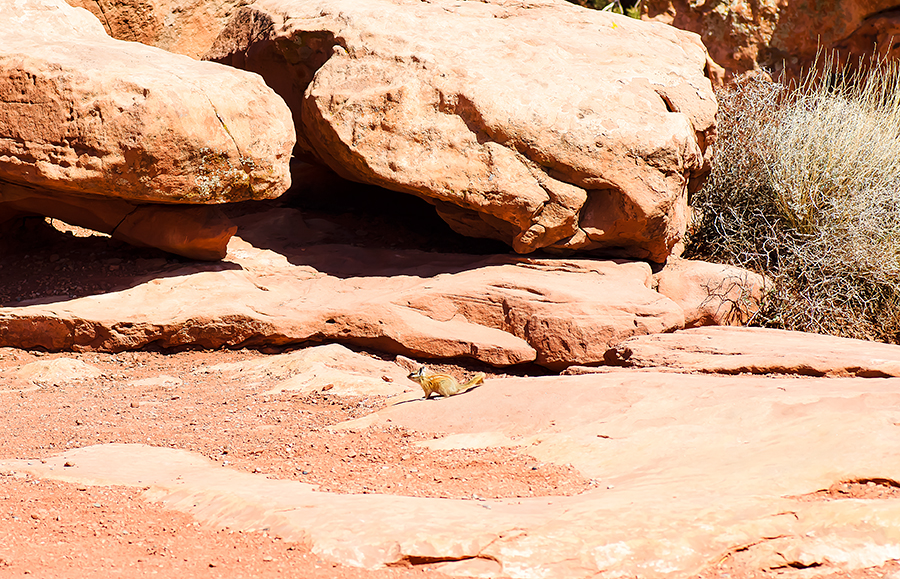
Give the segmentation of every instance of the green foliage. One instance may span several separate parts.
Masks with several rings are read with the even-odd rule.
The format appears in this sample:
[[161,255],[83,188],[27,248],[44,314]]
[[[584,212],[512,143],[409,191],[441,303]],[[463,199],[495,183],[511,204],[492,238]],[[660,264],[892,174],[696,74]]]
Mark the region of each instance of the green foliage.
[[611,2],[607,0],[568,0],[571,2],[589,8],[623,14],[632,18],[637,19],[641,19],[641,4],[642,0],[637,0],[637,2],[630,2],[627,0],[614,0]]
[[892,342],[900,342],[900,70],[895,62],[873,61],[853,69],[825,60],[817,71],[791,87],[756,75],[719,92],[719,132],[710,178],[692,200],[695,217],[687,243],[688,256],[723,261],[761,272],[773,282],[763,311],[756,322],[768,326]]

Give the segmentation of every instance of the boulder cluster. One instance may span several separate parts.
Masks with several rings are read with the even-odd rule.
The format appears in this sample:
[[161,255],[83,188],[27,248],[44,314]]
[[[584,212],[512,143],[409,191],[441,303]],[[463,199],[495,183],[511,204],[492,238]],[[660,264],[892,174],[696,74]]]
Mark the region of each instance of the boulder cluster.
[[[184,17],[171,26],[120,11],[100,12],[105,22],[58,0],[30,0],[17,3],[2,14],[0,141],[0,207],[7,218],[24,213],[51,216],[142,244],[200,259],[221,259],[232,229],[210,205],[279,196],[290,186],[289,156],[322,164],[345,178],[423,197],[460,234],[503,240],[517,252],[599,250],[609,255],[663,262],[685,233],[687,192],[698,185],[706,167],[704,156],[715,131],[716,102],[706,72],[707,52],[695,34],[574,6],[562,0],[428,3],[398,0],[261,1],[238,9],[228,4],[177,11]],[[110,38],[107,31],[197,56],[207,43],[202,61],[141,44]]]
[[[609,349],[631,336],[747,319],[759,297],[762,280],[743,271],[671,259],[687,227],[687,195],[701,183],[715,134],[716,102],[708,76],[708,56],[697,35],[665,25],[582,8],[561,0],[467,2],[395,0],[260,0],[250,3],[118,3],[22,0],[0,14],[0,220],[36,214],[104,233],[129,244],[156,248],[196,260],[228,260],[241,270],[198,267],[117,293],[66,301],[66,306],[22,303],[1,313],[0,334],[6,346],[118,350],[148,346],[240,346],[337,340],[404,354],[436,358],[470,357],[499,366],[533,361],[554,369],[602,362]],[[353,182],[423,198],[453,230],[466,236],[499,240],[529,258],[449,258],[449,270],[434,253],[377,258],[371,251],[348,247],[317,249],[303,242],[312,229],[296,211],[274,208],[249,218],[229,208],[238,202],[278,198],[290,188],[302,189],[307,175],[300,167],[318,166]],[[343,272],[339,263],[372,262],[394,262],[393,270]],[[283,236],[277,265],[260,256],[259,248],[272,249],[276,230]],[[597,257],[643,261],[617,264]]]

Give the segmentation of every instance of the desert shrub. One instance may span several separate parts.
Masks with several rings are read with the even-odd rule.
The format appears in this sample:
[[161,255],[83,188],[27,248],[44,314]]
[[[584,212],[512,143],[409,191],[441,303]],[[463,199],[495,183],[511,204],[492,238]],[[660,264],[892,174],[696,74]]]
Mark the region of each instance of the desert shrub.
[[719,92],[719,131],[710,178],[691,200],[694,216],[686,245],[688,256],[723,261],[766,274],[772,283],[764,307],[754,322],[760,325],[890,342],[900,342],[900,71],[895,63],[874,61],[851,69],[828,61],[814,73],[790,87],[761,75],[741,80]]

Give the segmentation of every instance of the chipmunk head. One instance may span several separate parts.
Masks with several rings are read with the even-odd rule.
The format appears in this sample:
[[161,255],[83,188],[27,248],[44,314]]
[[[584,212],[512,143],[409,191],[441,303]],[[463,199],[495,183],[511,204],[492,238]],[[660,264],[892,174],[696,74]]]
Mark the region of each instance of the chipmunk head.
[[426,367],[422,366],[415,372],[410,373],[407,378],[418,382],[426,376]]

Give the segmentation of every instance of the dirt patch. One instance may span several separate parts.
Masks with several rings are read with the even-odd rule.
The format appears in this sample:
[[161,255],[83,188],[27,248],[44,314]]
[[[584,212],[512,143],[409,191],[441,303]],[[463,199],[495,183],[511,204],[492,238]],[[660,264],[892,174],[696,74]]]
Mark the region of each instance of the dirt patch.
[[258,578],[291,576],[318,579],[391,579],[438,578],[446,576],[428,568],[368,571],[341,566],[324,560],[311,553],[307,545],[283,541],[265,532],[246,532],[202,528],[192,517],[143,500],[139,490],[120,487],[89,487],[8,475],[0,475],[0,577],[146,577],[152,575],[163,577]]
[[8,458],[44,458],[69,449],[110,442],[137,443],[195,451],[227,467],[320,485],[320,490],[345,493],[380,493],[443,498],[494,498],[577,494],[591,487],[591,483],[570,467],[542,463],[513,449],[495,449],[438,451],[423,448],[416,443],[436,437],[389,426],[353,431],[332,431],[327,427],[380,410],[389,402],[381,397],[349,398],[320,393],[298,395],[286,392],[275,395],[264,394],[278,384],[275,379],[250,382],[239,376],[233,378],[204,371],[205,367],[224,362],[256,359],[264,355],[251,350],[233,351],[184,352],[165,355],[151,352],[56,354],[0,349],[0,371],[38,360],[75,359],[102,370],[101,377],[55,385],[45,384],[36,390],[0,394],[0,402],[8,410],[0,416],[0,431],[17,434],[0,438],[0,456]]
[[[323,393],[266,395],[278,382],[273,378],[251,381],[206,371],[206,367],[225,362],[250,361],[266,356],[258,351],[194,351],[164,354],[151,352],[52,354],[1,348],[0,371],[6,373],[35,361],[74,359],[101,370],[99,377],[45,382],[36,389],[0,392],[0,458],[45,458],[69,449],[110,442],[139,443],[198,452],[225,467],[319,485],[320,491],[477,499],[579,493],[592,485],[570,467],[545,464],[512,449],[433,451],[415,444],[434,436],[392,427],[333,432],[327,427],[374,412],[389,402],[381,397],[344,398]],[[426,564],[407,569],[372,571],[336,566],[311,554],[305,545],[289,544],[265,533],[243,533],[199,528],[191,517],[143,501],[139,489],[81,486],[6,475],[0,481],[0,576],[65,576],[76,572],[79,577],[141,577],[156,573],[160,576],[362,578],[445,577]]]

